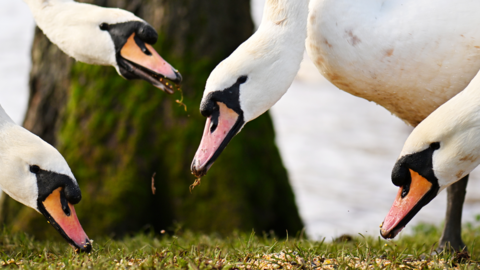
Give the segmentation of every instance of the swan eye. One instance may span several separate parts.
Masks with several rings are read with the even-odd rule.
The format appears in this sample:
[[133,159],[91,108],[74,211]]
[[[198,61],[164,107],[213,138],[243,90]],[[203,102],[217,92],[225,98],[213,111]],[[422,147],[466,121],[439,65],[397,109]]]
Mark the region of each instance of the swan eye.
[[109,29],[109,25],[107,23],[103,23],[99,25],[100,29],[103,30],[108,30]]
[[39,173],[40,169],[40,167],[36,165],[31,165],[30,168],[30,172],[31,172],[35,174]]
[[438,142],[433,142],[435,143],[431,143],[430,146],[431,149],[436,150],[440,148],[440,143]]
[[247,76],[242,76],[238,78],[237,83],[242,84],[246,82],[248,78]]

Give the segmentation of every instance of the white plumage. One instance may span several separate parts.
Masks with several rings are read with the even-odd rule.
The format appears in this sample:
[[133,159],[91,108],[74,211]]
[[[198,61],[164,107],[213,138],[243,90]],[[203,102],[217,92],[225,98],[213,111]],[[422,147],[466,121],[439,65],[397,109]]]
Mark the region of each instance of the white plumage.
[[108,32],[100,30],[99,25],[103,23],[115,24],[130,21],[144,21],[131,13],[122,9],[112,8],[106,8],[84,3],[79,3],[72,0],[24,0],[28,5],[38,26],[48,38],[64,52],[78,61],[84,62],[90,64],[114,66],[118,71],[118,66],[115,57],[115,49],[114,44]]
[[420,152],[429,147],[431,143],[439,142],[441,147],[433,153],[433,171],[439,182],[440,191],[454,183],[467,175],[480,164],[480,77],[478,74],[471,82],[466,89],[438,108],[413,130],[404,145],[400,157],[410,154]]
[[45,170],[69,176],[74,181],[76,181],[67,163],[61,154],[52,146],[30,132],[14,123],[0,105],[0,188],[14,199],[38,211],[37,205],[38,193],[37,178],[30,170],[30,166],[36,165]]
[[[337,87],[351,94],[379,104],[410,125],[416,126],[438,107],[464,89],[480,70],[480,31],[477,26],[480,22],[480,2],[473,0],[447,1],[413,0],[267,0],[263,19],[257,32],[226,59],[216,67],[208,79],[201,106],[202,112],[208,119],[202,141],[190,168],[197,177],[205,174],[233,136],[225,129],[236,119],[244,120],[242,125],[256,118],[276,103],[287,90],[297,73],[304,48],[321,73]],[[235,104],[224,96],[236,89],[239,76],[245,76],[249,79],[238,87],[240,109],[236,108],[236,114],[219,115],[212,103]],[[453,175],[464,176],[468,173],[448,167],[447,179]],[[477,132],[470,129],[473,123],[466,123],[467,137],[473,140]],[[435,156],[434,163],[448,164]],[[442,240],[450,241],[448,233]],[[460,155],[456,152],[450,151],[449,155]],[[239,130],[237,125],[231,125],[232,129]],[[458,115],[451,122],[459,121]],[[451,107],[451,113],[458,108]],[[449,159],[448,153],[443,159]]]
[[241,87],[241,104],[248,122],[267,110],[286,92],[298,70],[304,48],[305,29],[309,28],[306,43],[307,52],[321,73],[340,89],[379,104],[414,127],[439,106],[465,88],[480,68],[480,29],[471,26],[480,23],[480,18],[475,12],[480,9],[480,2],[472,0],[462,0],[454,4],[446,0],[436,1],[434,5],[430,0],[386,1],[375,0],[365,1],[343,0],[311,0],[307,11],[308,0],[268,0],[262,22],[257,32],[244,43],[229,57],[217,66],[208,79],[204,96],[210,92],[224,89],[232,85],[240,75],[249,75],[249,82]]

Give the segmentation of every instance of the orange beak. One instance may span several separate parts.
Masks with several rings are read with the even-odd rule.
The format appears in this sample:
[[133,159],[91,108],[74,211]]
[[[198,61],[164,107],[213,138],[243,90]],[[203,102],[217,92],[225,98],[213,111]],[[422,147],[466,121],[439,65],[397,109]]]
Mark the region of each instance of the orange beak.
[[[411,181],[410,185],[400,187],[395,200],[381,227],[381,235],[385,238],[394,238],[418,212],[421,208],[429,202],[436,196],[436,192],[431,196],[426,196],[430,191],[434,191],[432,188],[433,184],[418,173],[410,169]],[[407,188],[408,189],[407,194],[404,194]]]
[[72,204],[68,203],[65,197],[64,192],[62,187],[56,189],[43,201],[39,203],[39,210],[47,219],[50,224],[59,231],[62,236],[69,242],[76,251],[90,252],[92,248],[91,242],[82,227],[78,219],[74,208]]
[[130,66],[129,67],[131,74],[124,76],[128,79],[142,79],[147,81],[166,92],[172,94],[174,91],[174,85],[180,84],[182,78],[179,72],[176,70],[160,56],[150,44],[145,43],[135,36],[134,32],[128,39],[120,51],[120,56],[128,62],[124,63]]
[[208,117],[206,123],[201,141],[191,166],[192,173],[197,177],[201,177],[205,175],[216,159],[218,157],[229,142],[238,132],[243,125],[243,121],[239,114],[233,110],[229,108],[222,102],[217,102],[219,109],[219,115]]

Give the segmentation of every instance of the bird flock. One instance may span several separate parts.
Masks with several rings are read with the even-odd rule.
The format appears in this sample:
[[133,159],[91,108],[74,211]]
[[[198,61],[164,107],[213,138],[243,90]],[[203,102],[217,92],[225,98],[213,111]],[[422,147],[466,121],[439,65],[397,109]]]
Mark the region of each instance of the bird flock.
[[[461,215],[468,175],[480,162],[480,107],[475,105],[480,102],[480,32],[475,25],[480,19],[474,12],[480,8],[480,2],[472,0],[447,1],[415,0],[368,1],[338,0],[267,0],[259,29],[213,70],[208,78],[200,107],[200,113],[207,118],[201,141],[191,166],[192,173],[199,178],[207,173],[230,141],[251,121],[267,111],[286,93],[299,68],[305,49],[321,74],[339,88],[351,94],[377,103],[415,128],[407,140],[392,170],[392,183],[400,188],[391,209],[380,226],[380,235],[385,238],[394,238],[420,210],[446,188],[449,193],[445,230],[439,242],[439,250],[448,246],[460,251],[466,248],[461,238]],[[113,66],[122,78],[144,80],[170,94],[182,80],[181,74],[159,55],[152,46],[159,38],[155,29],[142,19],[127,11],[115,8],[108,8],[67,0],[24,0],[28,5],[38,26],[48,38],[69,56],[88,64]],[[76,251],[91,252],[91,242],[79,222],[73,205],[80,202],[81,194],[78,184],[66,161],[56,149],[25,129],[15,124],[0,106],[0,187],[14,199],[40,212]]]

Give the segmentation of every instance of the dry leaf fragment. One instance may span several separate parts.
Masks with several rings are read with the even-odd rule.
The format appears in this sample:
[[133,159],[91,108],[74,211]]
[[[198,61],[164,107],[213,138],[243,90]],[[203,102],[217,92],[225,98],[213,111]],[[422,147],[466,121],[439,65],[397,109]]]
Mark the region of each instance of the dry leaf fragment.
[[155,180],[154,178],[156,174],[156,172],[154,172],[152,176],[151,183],[152,194],[155,195],[156,190],[155,185]]
[[184,95],[183,97],[183,92],[179,86],[177,89],[180,93],[181,94],[181,98],[180,100],[176,100],[176,104],[177,103],[180,105],[178,106],[183,106],[186,113],[187,109],[187,108],[186,104],[183,103]]
[[200,185],[201,183],[201,178],[197,178],[191,186],[190,184],[189,190],[190,188],[190,193],[192,193],[192,191],[195,187]]

